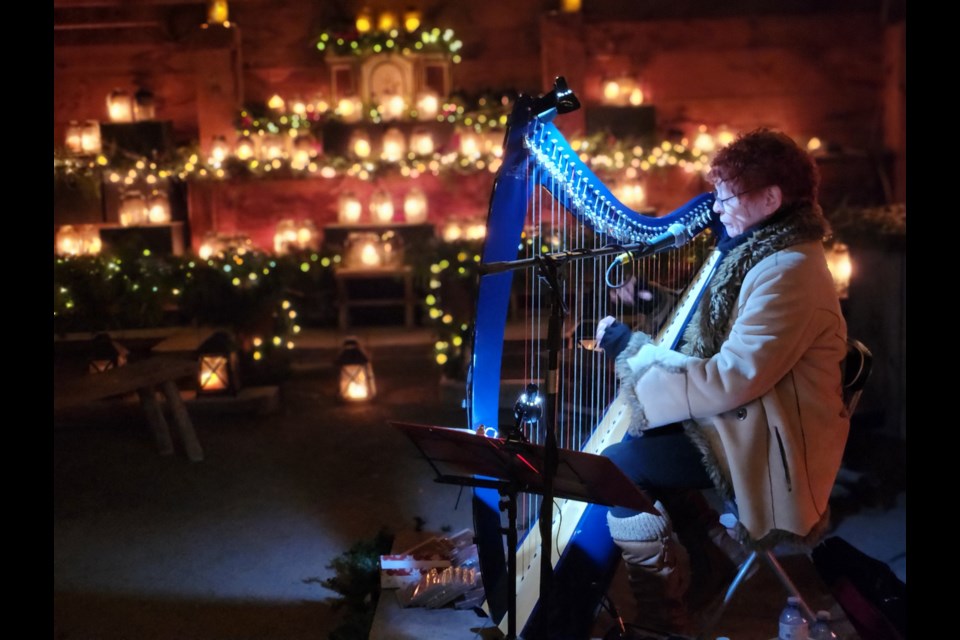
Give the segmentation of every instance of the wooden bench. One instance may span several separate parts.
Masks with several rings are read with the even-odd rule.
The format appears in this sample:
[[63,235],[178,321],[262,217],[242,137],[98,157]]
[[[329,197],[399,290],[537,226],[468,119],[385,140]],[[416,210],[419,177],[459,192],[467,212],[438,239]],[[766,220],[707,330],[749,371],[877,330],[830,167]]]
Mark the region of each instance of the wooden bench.
[[165,356],[156,356],[101,373],[54,381],[54,411],[83,406],[95,401],[136,392],[161,455],[168,455],[174,452],[170,429],[156,396],[158,386],[164,395],[170,407],[175,427],[190,461],[202,461],[203,452],[195,432],[193,425],[176,384],[177,379],[197,375],[197,361]]

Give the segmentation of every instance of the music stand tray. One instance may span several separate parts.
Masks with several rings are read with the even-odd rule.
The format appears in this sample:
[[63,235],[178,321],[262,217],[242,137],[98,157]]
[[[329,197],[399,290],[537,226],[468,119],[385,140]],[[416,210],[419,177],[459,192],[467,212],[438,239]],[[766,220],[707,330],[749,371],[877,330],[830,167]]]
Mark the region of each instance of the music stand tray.
[[[493,488],[508,498],[507,508],[509,524],[505,532],[508,538],[509,604],[508,638],[515,638],[516,567],[513,551],[516,546],[516,496],[519,492],[543,495],[545,447],[533,443],[485,437],[466,430],[402,422],[390,421],[391,425],[407,435],[436,473],[436,482],[466,486]],[[660,516],[650,499],[607,457],[560,448],[553,483],[553,496],[608,506],[621,506]]]

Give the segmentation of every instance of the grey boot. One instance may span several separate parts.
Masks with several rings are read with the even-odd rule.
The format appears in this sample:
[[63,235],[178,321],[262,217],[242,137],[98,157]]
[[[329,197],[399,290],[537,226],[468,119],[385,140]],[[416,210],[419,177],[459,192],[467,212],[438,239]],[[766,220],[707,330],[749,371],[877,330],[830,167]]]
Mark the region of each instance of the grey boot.
[[684,598],[690,584],[690,567],[687,552],[680,543],[661,503],[657,502],[655,506],[664,515],[658,516],[644,513],[624,518],[616,518],[608,513],[607,520],[612,538],[621,550],[626,567],[629,584],[637,603],[637,625],[643,628],[664,632],[683,633],[690,629],[690,620]]

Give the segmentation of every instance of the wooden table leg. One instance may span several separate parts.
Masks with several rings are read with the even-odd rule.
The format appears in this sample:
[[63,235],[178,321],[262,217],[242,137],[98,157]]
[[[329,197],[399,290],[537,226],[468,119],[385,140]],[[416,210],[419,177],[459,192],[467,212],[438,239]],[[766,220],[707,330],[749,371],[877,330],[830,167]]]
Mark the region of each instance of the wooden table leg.
[[169,455],[173,453],[174,449],[169,426],[164,417],[156,397],[156,388],[151,386],[141,388],[137,390],[141,405],[145,412],[148,424],[154,437],[161,455]]
[[197,437],[191,420],[176,385],[173,381],[167,381],[162,384],[163,391],[171,408],[173,420],[188,457],[192,461],[202,461],[204,456],[202,448]]

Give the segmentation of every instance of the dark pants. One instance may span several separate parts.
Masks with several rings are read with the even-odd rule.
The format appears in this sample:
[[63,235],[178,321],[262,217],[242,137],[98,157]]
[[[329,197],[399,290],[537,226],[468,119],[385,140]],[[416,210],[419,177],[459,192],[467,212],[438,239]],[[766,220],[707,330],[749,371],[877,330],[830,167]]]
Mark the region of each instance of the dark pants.
[[[701,453],[684,434],[681,425],[677,424],[647,431],[643,435],[609,446],[601,453],[610,459],[635,483],[649,494],[652,499],[662,499],[673,490],[713,488],[713,484],[704,467]],[[641,512],[622,507],[613,507],[610,514],[621,519]]]

